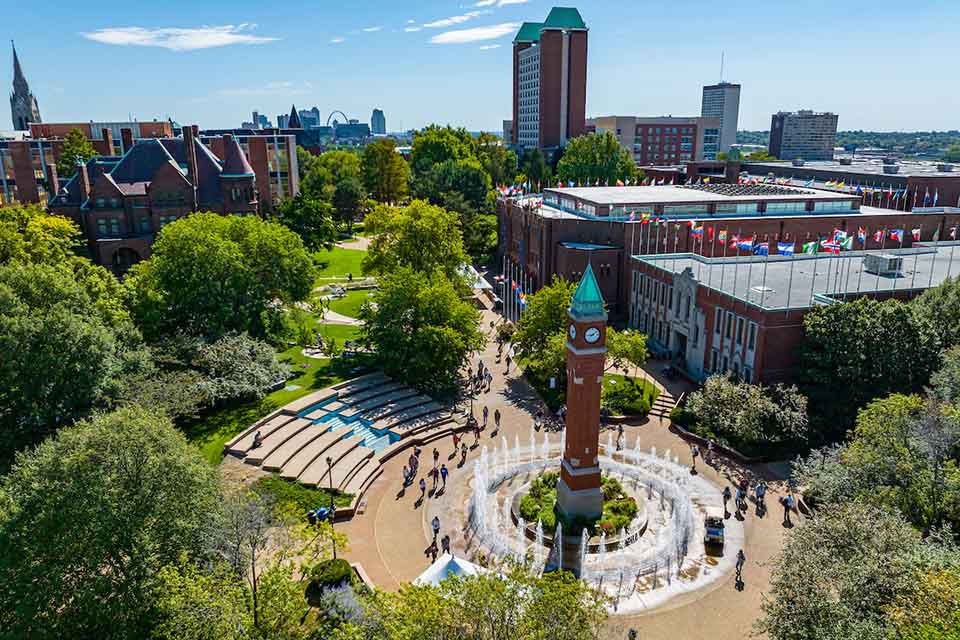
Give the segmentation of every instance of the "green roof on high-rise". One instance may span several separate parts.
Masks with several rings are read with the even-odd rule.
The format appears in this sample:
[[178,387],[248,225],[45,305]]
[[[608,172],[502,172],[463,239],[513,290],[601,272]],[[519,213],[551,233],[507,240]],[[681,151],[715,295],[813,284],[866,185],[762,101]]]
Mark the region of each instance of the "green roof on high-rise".
[[524,22],[514,39],[514,43],[539,43],[541,31],[545,29],[587,29],[578,9],[570,7],[553,7],[549,13],[545,22]]
[[570,312],[573,316],[588,317],[605,315],[605,303],[598,283],[591,265],[589,263],[575,291],[571,301]]

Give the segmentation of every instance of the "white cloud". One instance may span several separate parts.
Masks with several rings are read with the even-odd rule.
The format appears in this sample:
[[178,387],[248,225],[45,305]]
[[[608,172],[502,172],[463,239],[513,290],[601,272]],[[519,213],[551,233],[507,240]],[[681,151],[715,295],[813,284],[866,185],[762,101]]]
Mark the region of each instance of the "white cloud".
[[471,11],[460,15],[454,16],[423,24],[423,26],[427,28],[443,28],[463,23],[486,13],[481,11]]
[[498,48],[502,45],[498,44],[493,44],[489,45],[483,45],[478,48],[481,50],[489,50]]
[[417,26],[409,26],[404,28],[405,33],[406,32],[417,32],[421,30],[421,27]]
[[518,23],[503,23],[495,25],[450,31],[445,32],[432,37],[429,41],[434,44],[462,44],[494,39],[507,35],[515,31],[521,25]]
[[252,35],[249,31],[256,28],[255,24],[244,23],[237,25],[207,26],[192,28],[158,28],[152,29],[141,27],[111,27],[80,33],[83,37],[100,43],[124,46],[138,46],[159,47],[174,51],[187,51],[227,46],[237,44],[262,44],[277,40],[278,38]]
[[500,7],[508,5],[524,4],[530,1],[528,0],[500,0],[497,2],[497,6]]
[[226,88],[216,91],[216,95],[223,97],[246,96],[287,96],[302,95],[310,93],[313,87],[312,83],[308,82],[297,83],[292,81],[272,81],[260,86]]
[[331,44],[337,44],[345,42],[345,38],[341,37],[334,37],[328,42]]
[[407,22],[407,24],[415,24],[416,21],[412,19],[408,19]]
[[382,30],[383,26],[372,26],[374,27],[369,27],[362,29],[362,31],[370,33],[375,32]]
[[480,0],[473,5],[476,7],[484,7],[491,6],[497,4],[497,0]]

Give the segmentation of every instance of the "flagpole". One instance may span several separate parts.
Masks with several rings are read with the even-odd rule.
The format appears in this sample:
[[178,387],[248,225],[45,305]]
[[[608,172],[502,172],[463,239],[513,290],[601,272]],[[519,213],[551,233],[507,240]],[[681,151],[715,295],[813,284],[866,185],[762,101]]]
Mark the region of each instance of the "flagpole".
[[812,305],[815,292],[815,287],[817,270],[818,262],[818,254],[819,250],[820,236],[818,232],[817,239],[814,246],[814,268],[811,286],[810,300]]
[[940,224],[938,221],[937,226],[934,235],[934,249],[935,253],[933,261],[931,265],[930,276],[928,282],[928,289],[932,287],[932,283],[934,267],[936,259],[939,253],[938,250],[939,239],[941,234]]
[[763,301],[765,293],[765,283],[767,271],[767,266],[769,261],[770,253],[770,248],[769,233],[766,237],[767,245],[767,254],[764,263],[761,286],[760,297],[760,307],[764,306],[763,305]]
[[[911,278],[911,288],[910,297],[912,298],[914,294],[915,279],[916,275],[916,271],[918,263],[919,254],[914,252],[915,259],[913,272]],[[921,224],[919,228],[919,233],[917,237],[922,238],[922,229],[923,225]],[[913,248],[913,240],[911,243],[911,248]]]
[[[795,255],[795,243],[793,243],[793,250],[791,253],[791,261],[790,272],[788,280],[788,300],[787,300],[785,316],[789,315],[791,292],[792,294],[792,286],[793,274]],[[789,234],[786,234],[786,238],[789,239]],[[778,245],[778,254],[779,252],[779,243]]]
[[753,249],[755,244],[754,240],[754,236],[751,236],[751,246],[749,251],[749,255],[750,259],[748,270],[748,277],[745,300],[748,307],[750,303],[751,289],[752,271],[753,259],[752,261],[753,253]]
[[[866,244],[869,231],[867,228],[864,228],[864,232],[862,245],[861,250],[865,259],[866,253]],[[859,295],[862,281],[863,270],[863,262],[861,261],[858,278],[857,295]]]
[[[880,253],[882,256],[885,248],[885,242],[887,235],[887,229],[885,226],[882,231]],[[879,268],[876,277],[875,296],[879,290],[880,277]]]
[[728,235],[723,242],[723,258],[721,270],[721,276],[720,289],[722,292],[725,278],[725,260],[727,252],[727,242],[729,239]]
[[[901,253],[899,255],[902,261],[902,251],[906,233],[906,229],[902,229],[900,235],[900,244],[899,249]],[[893,292],[895,292],[897,288],[897,284],[898,284],[897,280],[899,276],[899,269],[894,280]]]
[[[948,277],[949,279],[952,266],[953,257],[956,244],[955,238],[951,245],[951,250],[948,265],[947,279]],[[953,235],[955,235],[956,225],[953,228],[954,232]]]

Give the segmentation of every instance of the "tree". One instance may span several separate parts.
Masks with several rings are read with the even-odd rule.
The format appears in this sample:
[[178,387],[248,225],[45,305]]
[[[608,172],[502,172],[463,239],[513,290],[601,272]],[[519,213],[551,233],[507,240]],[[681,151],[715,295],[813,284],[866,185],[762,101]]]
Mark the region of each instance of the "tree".
[[648,356],[646,345],[647,336],[639,331],[618,331],[608,327],[606,340],[607,350],[607,360],[606,369],[624,370],[629,365],[635,368],[642,367]]
[[80,245],[80,230],[74,222],[62,216],[49,214],[38,205],[29,204],[0,207],[0,265],[12,262],[26,262],[52,264],[58,264],[72,260],[75,256],[75,251]]
[[550,337],[559,333],[565,333],[568,323],[568,311],[576,284],[557,276],[552,282],[529,296],[525,311],[519,321],[512,342],[517,353],[522,357],[532,356],[543,349]]
[[135,265],[125,281],[134,316],[146,335],[153,339],[180,332],[214,339],[231,331],[248,332],[258,338],[265,335],[273,317],[283,313],[280,304],[302,301],[309,295],[313,284],[313,263],[300,238],[284,226],[254,217],[223,216],[213,213],[197,213],[166,225],[153,246],[151,258]]
[[396,150],[394,141],[388,139],[383,139],[368,145],[364,150],[362,159],[363,173],[363,181],[372,198],[382,203],[396,203],[406,196],[408,188],[409,168],[405,160]]
[[366,218],[364,227],[375,235],[363,260],[364,273],[384,274],[393,272],[402,267],[429,274],[438,269],[451,279],[458,279],[458,270],[467,260],[458,218],[455,214],[421,200],[415,200],[402,209],[383,205],[377,206]]
[[960,162],[960,144],[953,144],[949,145],[941,158],[946,162]]
[[309,192],[304,191],[293,198],[286,198],[280,202],[277,210],[278,214],[276,220],[281,224],[300,236],[305,246],[312,250],[329,249],[336,239],[336,225],[333,219],[335,211],[334,206],[324,200],[314,196]]
[[619,181],[625,182],[633,178],[636,171],[635,164],[630,152],[623,148],[611,132],[582,135],[570,141],[566,147],[564,153],[557,166],[558,177],[565,182],[572,181],[579,185],[594,184],[614,185]]
[[214,343],[199,345],[192,364],[202,377],[200,386],[211,403],[242,399],[255,400],[263,397],[275,386],[289,375],[289,366],[279,363],[275,351],[269,344],[252,338],[247,334],[226,334]]
[[516,174],[518,166],[518,161],[516,153],[506,147],[498,137],[485,133],[480,135],[477,141],[477,155],[483,167],[490,177],[491,181],[494,186],[506,185],[512,182]]
[[463,128],[454,129],[450,127],[441,127],[437,125],[432,125],[414,134],[411,152],[411,164],[415,173],[421,173],[429,170],[436,165],[453,160],[462,160],[475,157],[475,143],[471,135]]
[[808,638],[822,640],[847,640],[851,638],[887,638],[887,608],[895,602],[898,594],[910,593],[916,569],[943,552],[934,544],[924,545],[919,534],[898,516],[873,506],[857,502],[818,510],[817,516],[791,532],[783,550],[774,561],[769,593],[762,605],[763,614],[757,629],[774,640],[795,640]]
[[330,201],[336,188],[345,181],[350,180],[362,181],[363,173],[360,154],[354,151],[340,150],[331,150],[311,158],[308,172],[301,181],[301,191],[307,193],[312,197]]
[[910,588],[898,593],[894,602],[888,609],[888,617],[897,637],[903,640],[960,640],[960,572],[955,568],[918,571]]
[[941,364],[937,371],[931,376],[929,392],[930,396],[948,404],[960,405],[960,346],[955,346],[941,353]]
[[836,440],[851,426],[857,410],[873,399],[894,392],[912,393],[923,388],[937,364],[938,338],[930,323],[914,313],[909,305],[891,299],[882,302],[864,298],[848,303],[816,308],[804,317],[804,340],[801,345],[799,376],[802,387],[815,410],[815,437],[822,442]]
[[361,212],[361,205],[365,196],[360,179],[349,177],[340,181],[335,188],[332,201],[336,221],[346,225],[348,233],[352,232],[352,225]]
[[363,306],[360,315],[365,324],[361,330],[362,340],[373,350],[385,372],[427,393],[444,393],[455,389],[458,373],[469,354],[483,346],[484,338],[479,326],[480,317],[475,307],[461,299],[454,285],[439,271],[429,273],[419,272],[408,266],[402,266],[388,272],[381,281],[379,290],[372,295],[372,304]]
[[774,161],[778,160],[776,157],[771,155],[768,151],[764,150],[758,150],[747,154],[745,159],[748,161],[752,161],[756,162],[763,161]]
[[434,204],[443,204],[444,194],[455,193],[462,197],[470,208],[480,213],[486,213],[492,211],[491,191],[492,189],[490,177],[477,159],[450,160],[437,164],[418,174],[414,184],[414,194],[419,198],[429,200]]
[[475,261],[482,261],[491,255],[496,246],[497,238],[497,223],[496,216],[491,214],[478,214],[477,210],[471,207],[460,193],[453,191],[442,193],[440,206],[448,211],[457,213],[460,219],[465,250]]
[[743,382],[734,382],[729,376],[714,375],[707,379],[703,387],[689,396],[686,409],[696,417],[696,430],[703,435],[714,436],[735,446],[741,443],[754,445],[796,441],[805,437],[807,427],[806,400],[795,387],[776,386],[768,388]]
[[235,575],[221,565],[215,565],[212,571],[206,573],[190,562],[184,562],[179,566],[169,565],[162,568],[158,574],[155,591],[159,620],[151,636],[159,640],[247,640],[253,627],[247,604],[247,593],[237,581]]
[[94,298],[67,265],[23,264],[12,263],[0,268],[0,368],[0,430],[4,443],[0,460],[7,461],[19,447],[36,442],[48,434],[86,415],[91,409],[110,406],[119,396],[123,377],[150,370],[149,358],[127,315],[116,310],[115,292],[109,287],[92,288],[100,298]]
[[65,181],[76,173],[78,163],[85,163],[92,158],[98,155],[97,151],[79,128],[73,128],[66,134],[57,164],[57,175]]
[[947,279],[937,286],[926,290],[912,302],[911,306],[921,321],[932,327],[938,336],[941,348],[948,348],[960,345],[960,278],[955,277]]
[[549,179],[551,172],[542,152],[539,148],[534,148],[526,151],[523,159],[522,170],[531,185],[536,185],[536,190],[540,191],[542,187]]
[[126,408],[68,428],[28,452],[20,454],[10,474],[0,479],[0,627],[11,637],[51,638],[80,637],[117,638],[148,637],[156,620],[154,591],[159,569],[184,557],[199,558],[207,551],[219,504],[218,475],[165,417],[137,408]]

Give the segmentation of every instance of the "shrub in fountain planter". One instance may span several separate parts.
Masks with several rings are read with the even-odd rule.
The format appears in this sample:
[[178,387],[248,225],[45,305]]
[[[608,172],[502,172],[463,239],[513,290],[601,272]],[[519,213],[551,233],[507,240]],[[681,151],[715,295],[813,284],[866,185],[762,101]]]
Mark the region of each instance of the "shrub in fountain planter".
[[555,511],[556,499],[556,485],[559,475],[555,472],[547,472],[535,479],[531,484],[530,492],[521,499],[519,507],[520,516],[527,522],[535,525],[538,520],[542,521],[544,531],[551,532],[555,529],[557,520]]
[[645,415],[649,412],[651,405],[651,398],[645,391],[645,385],[627,384],[619,384],[614,386],[604,387],[602,395],[602,405],[616,415]]
[[[571,521],[563,521],[564,531],[575,534],[584,528],[593,530],[597,533],[600,528],[609,535],[615,534],[621,529],[627,529],[638,512],[638,507],[634,499],[626,495],[621,483],[613,477],[603,477],[602,482],[602,489],[604,497],[604,508],[600,520],[590,520],[579,517]],[[559,475],[555,472],[547,472],[535,479],[531,484],[530,490],[521,500],[519,506],[520,516],[528,523],[535,525],[537,521],[541,521],[545,532],[552,532],[556,527],[557,520],[556,505],[556,484]]]
[[311,586],[315,586],[321,590],[342,585],[349,582],[352,578],[352,568],[348,562],[341,558],[324,561],[320,563],[313,569],[311,577],[312,579]]

